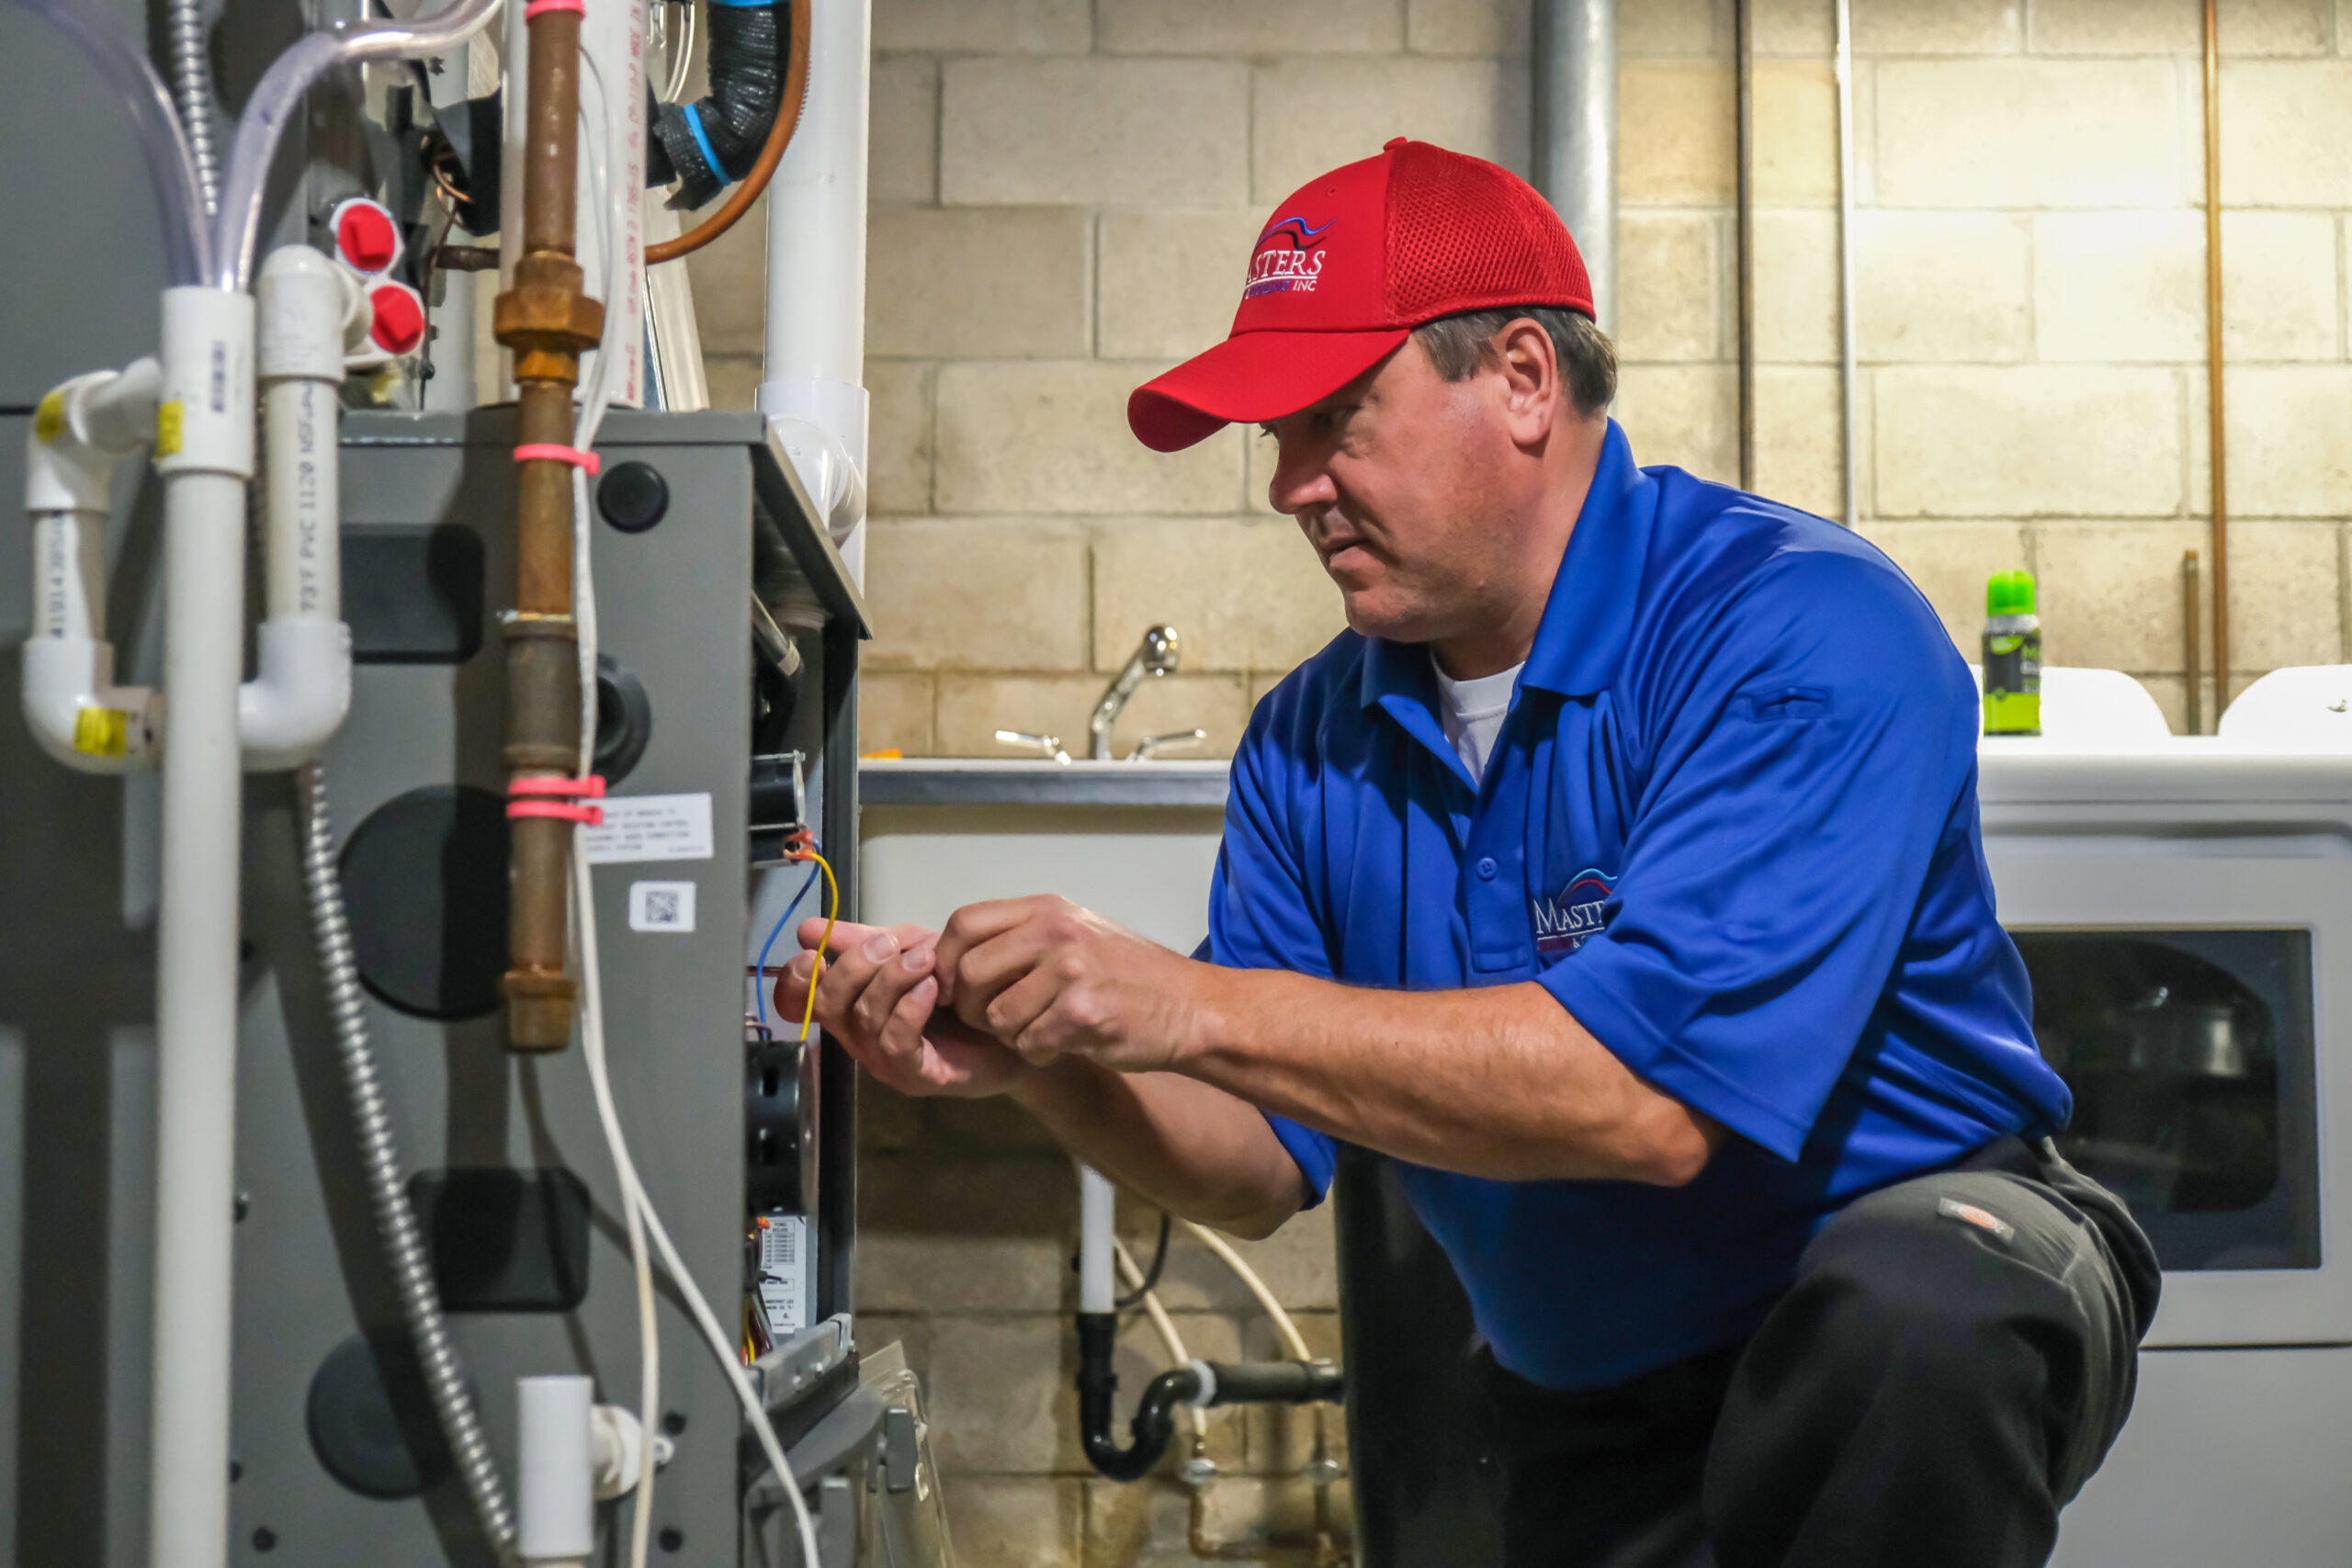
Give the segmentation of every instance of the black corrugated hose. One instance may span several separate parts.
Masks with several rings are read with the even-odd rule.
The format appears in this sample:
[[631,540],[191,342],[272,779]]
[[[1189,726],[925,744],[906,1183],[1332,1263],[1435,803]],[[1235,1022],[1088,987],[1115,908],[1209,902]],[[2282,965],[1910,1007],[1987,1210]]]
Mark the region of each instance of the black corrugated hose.
[[752,167],[768,136],[780,105],[790,47],[789,24],[784,5],[742,5],[713,0],[708,6],[709,94],[692,105],[650,104],[649,119],[654,136],[648,149],[648,186],[658,186],[677,179],[679,186],[667,203],[673,209],[689,210],[702,207]]

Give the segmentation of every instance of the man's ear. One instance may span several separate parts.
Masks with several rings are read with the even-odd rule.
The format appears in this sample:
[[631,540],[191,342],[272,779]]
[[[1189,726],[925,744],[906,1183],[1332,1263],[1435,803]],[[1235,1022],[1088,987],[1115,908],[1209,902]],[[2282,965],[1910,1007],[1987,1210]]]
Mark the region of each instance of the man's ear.
[[1538,445],[1551,433],[1566,400],[1556,350],[1548,333],[1537,321],[1523,317],[1510,321],[1492,341],[1498,369],[1504,379],[1505,412],[1514,440],[1522,445]]

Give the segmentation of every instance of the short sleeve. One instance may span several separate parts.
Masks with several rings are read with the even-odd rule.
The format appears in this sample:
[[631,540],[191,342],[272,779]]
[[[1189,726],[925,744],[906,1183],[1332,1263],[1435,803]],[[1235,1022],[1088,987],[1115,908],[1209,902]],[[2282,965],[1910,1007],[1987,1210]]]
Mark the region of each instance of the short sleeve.
[[1796,1159],[1887,985],[1938,845],[1973,764],[1974,710],[1965,668],[1917,592],[1876,557],[1820,552],[1782,558],[1758,572],[1736,601],[1703,621],[1676,675],[1633,705],[1655,737],[1605,929],[1546,971],[1541,980],[1584,1027],[1644,1079],[1783,1159]]
[[[1334,976],[1326,938],[1313,913],[1304,870],[1287,831],[1283,799],[1267,785],[1269,743],[1261,714],[1233,761],[1221,846],[1211,883],[1208,940],[1199,955],[1226,967],[1276,969],[1329,979]],[[1309,1188],[1308,1208],[1320,1203],[1328,1192],[1336,1164],[1336,1143],[1329,1135],[1271,1111],[1262,1114],[1298,1166]]]

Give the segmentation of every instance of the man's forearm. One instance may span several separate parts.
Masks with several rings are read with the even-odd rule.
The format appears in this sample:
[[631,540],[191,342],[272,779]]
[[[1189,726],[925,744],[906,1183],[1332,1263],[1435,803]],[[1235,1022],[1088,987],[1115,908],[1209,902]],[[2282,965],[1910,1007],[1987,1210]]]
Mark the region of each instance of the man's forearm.
[[1196,1032],[1177,1064],[1182,1074],[1341,1138],[1415,1163],[1494,1179],[1610,1179],[1677,1185],[1702,1169],[1722,1130],[1639,1079],[1537,985],[1419,993],[1364,989],[1280,972],[1217,970],[1204,977]]
[[1116,1182],[1182,1216],[1249,1237],[1269,1234],[1299,1209],[1307,1195],[1299,1168],[1257,1111],[1214,1086],[1171,1074],[1118,1074],[1073,1058],[1031,1073],[1012,1093],[1071,1153]]

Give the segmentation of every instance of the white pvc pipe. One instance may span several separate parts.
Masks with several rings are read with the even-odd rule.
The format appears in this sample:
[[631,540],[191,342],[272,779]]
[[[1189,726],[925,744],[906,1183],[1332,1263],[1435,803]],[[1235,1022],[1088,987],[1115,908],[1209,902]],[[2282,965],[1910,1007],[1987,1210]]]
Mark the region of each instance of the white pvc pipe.
[[176,287],[164,293],[164,399],[157,466],[164,479],[165,609],[164,688],[172,694],[172,742],[164,754],[157,993],[158,1116],[149,1562],[153,1568],[224,1568],[228,1543],[241,777],[236,707],[243,644],[244,494],[254,464],[254,302],[250,297],[210,288]]
[[585,1562],[594,1550],[594,1469],[592,1438],[593,1380],[585,1376],[563,1375],[517,1379],[519,1457],[515,1548],[526,1568],[548,1568]]
[[350,635],[340,617],[338,420],[345,353],[364,344],[367,299],[341,268],[308,245],[293,244],[271,253],[257,283],[260,374],[267,434],[265,482],[266,609],[257,637],[258,671],[239,692],[239,735],[248,771],[290,768],[307,761],[330,739],[348,712],[351,682]]
[[1078,1311],[1086,1314],[1108,1314],[1115,1311],[1114,1280],[1115,1262],[1115,1190],[1108,1179],[1088,1165],[1078,1166],[1080,1183],[1080,1294]]
[[1849,530],[1859,526],[1855,440],[1856,327],[1854,298],[1854,143],[1850,11],[1849,0],[1835,0],[1835,65],[1839,174],[1838,224],[1838,284],[1840,349],[1840,415],[1843,520]]
[[42,399],[27,442],[26,505],[31,519],[33,604],[31,630],[22,656],[20,700],[28,728],[48,754],[80,772],[113,774],[153,764],[160,742],[161,705],[155,692],[114,684],[114,650],[106,637],[104,531],[110,506],[107,483],[116,468],[153,434],[162,384],[161,366],[144,358],[120,372],[98,372],[66,382]]
[[1596,321],[1613,333],[1616,288],[1616,146],[1618,134],[1616,0],[1536,0],[1534,14],[1534,184],[1566,225],[1585,263],[1593,290]]
[[765,366],[756,406],[774,420],[803,481],[822,510],[854,574],[862,579],[868,400],[863,385],[871,0],[812,0],[809,73],[804,114],[769,188]]

